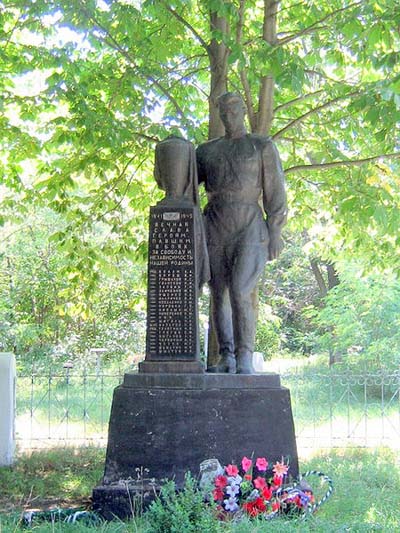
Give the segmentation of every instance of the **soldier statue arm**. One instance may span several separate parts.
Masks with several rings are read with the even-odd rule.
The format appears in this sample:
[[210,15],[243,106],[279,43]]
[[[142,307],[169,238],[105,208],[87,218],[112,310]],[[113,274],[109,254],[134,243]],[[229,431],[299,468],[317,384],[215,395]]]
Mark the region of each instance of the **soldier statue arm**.
[[264,209],[267,215],[267,225],[270,239],[269,246],[269,259],[272,260],[278,257],[283,247],[283,242],[281,238],[281,231],[287,219],[287,206],[285,186],[284,175],[278,151],[274,143],[270,139],[263,148],[262,157],[262,168],[263,202]]

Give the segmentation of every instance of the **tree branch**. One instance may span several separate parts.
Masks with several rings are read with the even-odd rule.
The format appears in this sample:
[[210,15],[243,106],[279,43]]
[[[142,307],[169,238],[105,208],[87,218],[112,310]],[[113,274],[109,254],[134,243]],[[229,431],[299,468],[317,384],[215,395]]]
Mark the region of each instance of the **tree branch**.
[[[125,190],[123,191],[119,200],[115,202],[114,206],[102,213],[97,216],[96,220],[104,219],[105,216],[118,208],[121,204],[137,172],[143,165],[147,160],[147,156],[141,160],[132,173],[126,184]],[[97,205],[116,188],[116,184],[123,178],[129,166],[136,156],[132,156],[124,166],[121,172],[113,182],[112,187],[108,189],[98,201],[94,207],[96,210]]]
[[166,68],[167,72],[180,71],[182,66],[186,64],[184,63],[189,63],[194,60],[205,57],[205,53],[197,54],[195,54],[191,56],[187,56],[181,59],[181,61],[177,62],[174,64]]
[[160,142],[160,139],[157,137],[155,137],[145,134],[141,132],[133,132],[132,134],[136,136],[147,140],[151,142],[156,143]]
[[328,290],[324,279],[318,263],[315,259],[310,259],[310,264],[311,268],[316,280],[320,291],[320,295],[324,298],[327,294]]
[[228,79],[228,59],[230,51],[227,46],[225,38],[220,40],[216,38],[216,32],[225,37],[229,35],[230,29],[229,20],[224,16],[220,16],[217,11],[210,10],[209,19],[211,38],[210,44],[208,47],[208,53],[211,73],[210,82],[209,109],[209,121],[208,138],[211,139],[223,135],[225,130],[219,115],[217,100],[219,96],[227,91]]
[[314,32],[320,30],[328,28],[324,25],[319,26],[314,24],[309,27],[302,30],[296,34],[294,36],[293,34],[287,37],[285,37],[278,39],[277,44],[278,46],[282,46],[287,44],[303,36]]
[[302,1],[294,3],[294,4],[286,6],[287,7],[281,7],[278,11],[279,14],[284,12],[285,11],[289,10],[300,5],[304,5],[305,3],[305,1],[303,0]]
[[309,94],[302,95],[296,98],[286,102],[278,106],[274,109],[274,114],[277,112],[282,110],[298,102],[305,100],[309,98],[325,92],[327,92],[323,89],[311,93],[307,93]]
[[161,0],[162,5],[163,4],[167,11],[168,11],[180,22],[187,28],[190,30],[190,31],[199,42],[203,48],[207,51],[209,46],[206,42],[191,24],[178,13],[168,5],[168,4],[165,0]]
[[[128,61],[139,73],[143,73],[143,68],[139,68],[128,51],[123,48],[108,30],[100,23],[97,20],[94,16],[83,7],[80,7],[86,16],[96,24],[101,31],[105,33],[105,34],[111,42],[108,42],[106,38],[101,39],[100,37],[98,38],[107,44],[107,45],[121,53]],[[188,122],[182,109],[176,100],[168,90],[157,80],[151,75],[144,73],[143,76],[154,84],[167,98],[174,106],[177,112],[182,118],[187,124]]]
[[17,29],[18,25],[23,17],[23,14],[21,14],[17,19],[15,22],[15,23],[11,29],[6,35],[8,35],[7,39],[4,45],[4,53],[10,43],[15,30]]
[[245,6],[246,0],[240,0],[239,3],[238,16],[239,16],[236,28],[236,43],[239,44],[241,43],[243,34],[244,20]]
[[283,128],[273,135],[273,139],[277,139],[281,137],[286,131],[305,119],[309,116],[335,104],[336,103],[341,100],[344,100],[353,96],[360,94],[359,91],[357,91],[350,93],[337,97],[314,108],[302,115],[298,117],[292,121]]
[[315,22],[306,28],[305,28],[296,34],[287,37],[282,39],[278,40],[277,45],[284,45],[300,37],[317,29],[322,29],[318,27],[318,26],[325,22],[330,18],[342,12],[352,8],[357,7],[363,4],[363,2],[359,1],[353,3],[349,5],[333,11],[324,16],[323,18]]
[[400,153],[392,153],[390,154],[382,154],[362,159],[351,159],[347,160],[324,163],[318,164],[302,165],[298,165],[285,169],[285,174],[301,171],[303,170],[308,171],[339,167],[340,166],[360,166],[364,164],[368,163],[382,159],[395,159],[400,158]]
[[[170,89],[181,83],[184,79],[194,75],[195,74],[202,71],[207,70],[207,69],[203,67],[199,67],[199,68],[189,71],[185,72],[175,79],[173,79],[173,81],[170,85]],[[203,94],[207,97],[207,93],[203,90],[202,89]],[[192,83],[194,87],[196,85],[193,81]],[[175,72],[178,73],[178,72],[179,71]]]
[[[251,131],[255,131],[256,127],[256,119],[254,111],[253,103],[250,86],[248,79],[246,68],[242,68],[239,73],[242,86],[245,95],[245,99],[247,110]],[[240,0],[238,12],[238,18],[236,34],[236,44],[240,45],[242,40],[243,34],[244,21],[245,7],[246,0]]]
[[247,110],[250,126],[252,132],[256,130],[257,123],[256,122],[256,117],[254,111],[253,103],[250,86],[247,75],[246,71],[244,69],[240,71],[240,77],[245,96]]
[[[304,73],[314,76],[318,76],[320,78],[325,81],[327,80],[333,83],[337,84],[341,84],[343,83],[343,79],[336,79],[330,76],[326,75],[326,73],[320,72],[317,70],[310,69],[306,69],[305,68]],[[357,86],[359,82],[354,82],[353,85],[350,81],[346,80],[346,84],[355,87]]]
[[259,95],[259,107],[257,115],[257,133],[262,134],[268,134],[270,130],[273,116],[273,103],[274,83],[274,79],[272,75],[262,77],[260,90]]

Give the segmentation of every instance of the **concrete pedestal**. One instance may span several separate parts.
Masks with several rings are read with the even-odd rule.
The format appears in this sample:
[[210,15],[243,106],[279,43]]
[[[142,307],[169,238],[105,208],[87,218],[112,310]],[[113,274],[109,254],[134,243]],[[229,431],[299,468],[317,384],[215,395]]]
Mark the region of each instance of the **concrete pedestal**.
[[15,385],[16,375],[15,358],[12,353],[0,353],[0,442],[0,466],[12,465],[14,459],[15,443]]
[[[178,487],[182,487],[185,473],[190,471],[197,476],[200,463],[206,459],[216,458],[224,465],[233,462],[239,465],[243,456],[266,457],[271,465],[283,457],[290,460],[290,474],[296,478],[298,474],[298,461],[289,390],[281,386],[279,375],[273,374],[239,375],[217,374],[126,374],[123,384],[115,389],[109,427],[109,437],[104,477],[101,485],[93,490],[94,508],[107,518],[114,516],[125,517],[130,515],[132,495],[138,492],[137,473],[146,469],[145,478],[154,478],[157,485],[165,478],[174,479]],[[150,490],[145,481],[142,481],[143,490]]]

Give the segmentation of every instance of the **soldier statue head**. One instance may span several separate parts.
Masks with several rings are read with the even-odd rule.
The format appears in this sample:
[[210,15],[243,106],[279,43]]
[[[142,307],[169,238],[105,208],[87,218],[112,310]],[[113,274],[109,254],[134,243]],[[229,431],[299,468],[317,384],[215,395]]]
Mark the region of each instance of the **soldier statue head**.
[[244,123],[244,119],[246,112],[246,108],[242,98],[238,93],[228,92],[221,95],[218,99],[219,114],[225,128],[226,134],[229,137],[237,137],[246,134],[246,129]]

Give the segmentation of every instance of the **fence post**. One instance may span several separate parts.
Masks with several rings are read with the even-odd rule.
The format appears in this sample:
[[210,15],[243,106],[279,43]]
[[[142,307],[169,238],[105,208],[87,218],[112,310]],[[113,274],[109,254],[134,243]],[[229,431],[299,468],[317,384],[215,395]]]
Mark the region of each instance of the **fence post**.
[[0,404],[1,408],[0,421],[0,466],[12,465],[14,459],[15,443],[15,389],[16,377],[15,356],[11,353],[0,352]]

